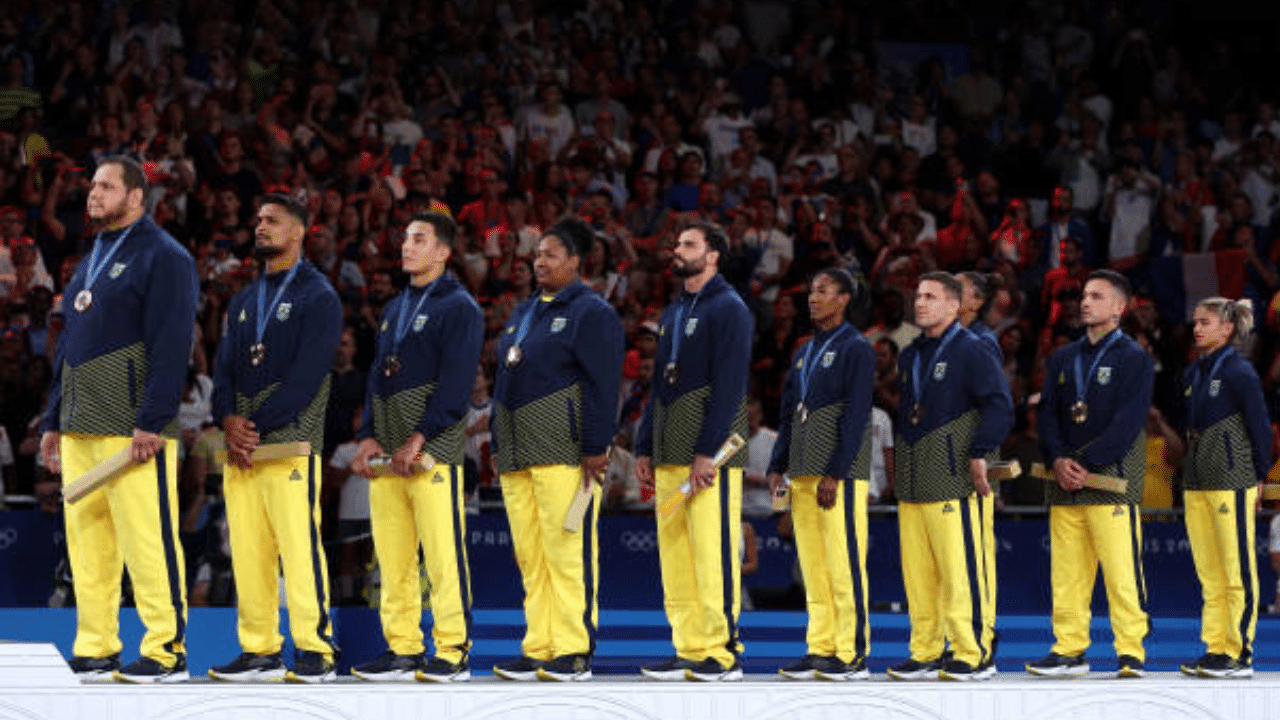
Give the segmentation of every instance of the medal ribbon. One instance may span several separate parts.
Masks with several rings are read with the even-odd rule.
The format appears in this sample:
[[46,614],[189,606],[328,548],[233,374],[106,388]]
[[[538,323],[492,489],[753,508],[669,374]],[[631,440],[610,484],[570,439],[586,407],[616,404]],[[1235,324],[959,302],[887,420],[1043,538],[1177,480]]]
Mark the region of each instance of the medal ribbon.
[[1228,346],[1214,362],[1207,376],[1202,373],[1205,362],[1205,358],[1196,363],[1193,375],[1191,379],[1192,394],[1191,401],[1188,405],[1187,416],[1187,429],[1196,430],[1195,421],[1196,409],[1200,405],[1209,383],[1217,374],[1226,358],[1236,352],[1233,347]]
[[265,272],[259,279],[257,289],[257,307],[255,345],[261,345],[264,337],[268,318],[277,308],[287,288],[295,276],[301,264],[300,260],[291,267],[274,296],[269,309],[264,310],[266,283],[266,276]]
[[512,347],[519,348],[530,329],[535,318],[535,315],[539,313],[540,306],[545,306],[550,305],[550,301],[545,301],[540,298],[533,302],[521,320],[512,343]]
[[1108,334],[1104,344],[1091,362],[1087,375],[1082,376],[1082,364],[1081,359],[1083,352],[1077,354],[1074,359],[1074,372],[1076,403],[1083,403],[1088,389],[1088,384],[1094,376],[1096,368],[1107,351],[1122,335],[1120,329],[1116,328]]
[[[920,379],[920,355],[918,351],[913,357],[912,372],[912,388],[916,405],[921,405],[924,392]],[[938,357],[959,332],[961,328],[959,322],[953,322],[940,341],[929,362],[930,367],[934,366]]]
[[[678,364],[679,353],[681,342],[684,311],[683,300],[677,306],[673,326],[673,330],[671,342],[671,353],[669,359],[668,364]],[[689,308],[689,315],[691,320],[702,291],[699,291],[693,298]]]
[[438,278],[425,286],[412,314],[405,313],[409,305],[409,301],[407,292],[401,299],[398,320],[393,338],[393,342],[388,354],[393,356],[398,354],[399,347],[407,335],[409,324],[409,319],[418,315],[425,301],[439,280]]
[[108,251],[99,259],[99,255],[103,244],[101,231],[97,236],[95,244],[87,263],[84,285],[84,290],[90,290],[97,278],[124,241],[129,235],[137,223],[135,222],[127,227],[113,243]]
[[[807,392],[814,369],[811,361],[816,338],[807,343],[799,375],[801,404],[807,401]],[[817,353],[817,357],[822,357],[831,343],[844,334],[849,326],[842,323],[840,327],[825,341]]]

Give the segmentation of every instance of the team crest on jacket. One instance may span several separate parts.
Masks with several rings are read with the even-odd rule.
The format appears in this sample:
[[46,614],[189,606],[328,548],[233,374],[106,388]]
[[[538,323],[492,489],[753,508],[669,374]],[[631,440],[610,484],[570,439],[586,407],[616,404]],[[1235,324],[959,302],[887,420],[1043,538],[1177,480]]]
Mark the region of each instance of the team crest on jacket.
[[947,362],[939,362],[935,364],[933,372],[933,379],[936,381],[941,381],[944,379],[947,368]]
[[1221,387],[1221,380],[1217,379],[1213,379],[1209,384],[1208,393],[1210,397],[1216,397],[1219,395]]
[[245,322],[246,320],[246,313],[244,309],[242,309],[239,314],[238,318],[238,322]]
[[291,303],[281,303],[277,308],[276,316],[278,320],[283,322],[288,319],[291,309]]
[[1099,366],[1097,379],[1099,384],[1104,386],[1110,383],[1112,376],[1112,367],[1104,366],[1100,368]]
[[553,319],[550,329],[552,333],[559,333],[567,326],[567,318],[563,317],[558,317]]
[[115,279],[121,275],[126,268],[126,264],[119,262],[115,262],[109,272],[110,278]]
[[822,368],[830,368],[834,361],[835,355],[835,351],[828,351],[823,355],[822,362]]
[[419,314],[415,319],[413,326],[414,332],[420,332],[424,327],[429,317],[425,314]]
[[698,322],[698,318],[690,318],[687,322],[685,328],[685,332],[686,336],[691,336],[695,332]]

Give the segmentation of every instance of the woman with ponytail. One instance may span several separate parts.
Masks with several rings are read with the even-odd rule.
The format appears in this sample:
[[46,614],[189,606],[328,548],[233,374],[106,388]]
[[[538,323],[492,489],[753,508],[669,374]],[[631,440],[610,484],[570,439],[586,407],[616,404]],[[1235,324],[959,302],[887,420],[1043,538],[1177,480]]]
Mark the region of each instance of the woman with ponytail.
[[1184,466],[1185,518],[1195,565],[1203,591],[1202,639],[1206,645],[1206,655],[1181,667],[1183,674],[1211,678],[1241,678],[1253,675],[1252,658],[1259,599],[1255,548],[1258,487],[1271,463],[1271,428],[1260,381],[1252,364],[1236,350],[1253,326],[1252,303],[1216,297],[1202,300],[1194,311],[1194,342],[1200,358],[1185,372],[1182,380],[1187,453]]

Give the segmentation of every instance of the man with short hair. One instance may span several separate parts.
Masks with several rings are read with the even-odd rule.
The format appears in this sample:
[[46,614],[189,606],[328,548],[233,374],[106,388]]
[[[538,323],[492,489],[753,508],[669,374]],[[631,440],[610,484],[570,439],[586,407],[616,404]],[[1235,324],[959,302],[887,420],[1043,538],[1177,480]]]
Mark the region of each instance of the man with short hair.
[[680,233],[673,251],[672,272],[683,280],[683,293],[664,311],[654,372],[652,399],[646,411],[637,443],[636,473],[642,484],[655,489],[657,499],[665,498],[689,482],[689,497],[668,519],[658,518],[658,542],[666,612],[671,625],[675,657],[641,669],[644,675],[658,680],[742,680],[739,637],[741,518],[743,470],[748,454],[744,447],[717,469],[712,459],[731,434],[748,435],[746,396],[753,327],[750,311],[718,271],[719,260],[728,254],[728,238],[719,226],[698,222]]
[[[198,287],[194,262],[189,253],[145,214],[147,183],[142,167],[129,157],[107,157],[95,171],[87,202],[87,215],[100,230],[92,252],[65,286],[66,324],[57,348],[41,441],[41,455],[46,467],[74,480],[126,448],[135,463],[115,479],[66,508],[66,537],[77,601],[77,629],[70,667],[82,680],[114,679],[142,683],[184,681],[188,676],[185,651],[186,607],[183,553],[179,542],[177,497],[178,417],[193,336]],[[120,667],[119,611],[121,574],[128,567],[140,617],[145,627],[141,659]]]
[[[985,562],[990,530],[985,515],[990,513],[987,457],[1000,446],[1012,425],[1012,404],[1003,373],[987,347],[958,321],[962,290],[961,282],[945,271],[922,274],[916,293],[915,317],[923,333],[900,354],[899,365],[903,388],[896,426],[894,491],[899,500],[901,563],[911,623],[910,658],[888,670],[891,678],[902,680],[938,678],[958,681],[985,680],[993,676],[995,608],[992,601],[994,574]],[[949,640],[951,655],[945,654]]]
[[[372,478],[370,458],[390,454],[392,473],[374,481],[370,488],[370,510],[374,545],[382,573],[381,620],[389,650],[379,658],[351,669],[355,676],[372,681],[422,680],[441,683],[470,680],[471,591],[465,540],[465,496],[463,488],[464,421],[483,341],[484,321],[479,307],[455,275],[445,271],[457,238],[457,226],[449,215],[428,211],[412,216],[402,247],[402,267],[410,277],[410,285],[384,309],[360,429],[360,444],[351,465],[354,471]],[[424,658],[418,552],[422,553],[431,589],[435,657]],[[418,458],[432,466],[414,466]]]
[[[1121,678],[1143,677],[1145,657],[1143,642],[1150,629],[1141,556],[1142,540],[1139,510],[1146,468],[1146,440],[1144,431],[1153,393],[1153,358],[1120,329],[1120,320],[1132,295],[1127,279],[1112,270],[1099,270],[1089,274],[1080,308],[1087,335],[1053,352],[1048,358],[1037,423],[1046,465],[1052,468],[1057,481],[1046,486],[1050,509],[1051,567],[1055,643],[1048,655],[1025,665],[1030,674],[1046,676],[1076,676],[1090,672],[1084,653],[1090,644],[1090,605],[1099,564],[1102,568]],[[1084,487],[1087,476],[1094,473],[1124,479],[1128,490],[1122,494]]]
[[[284,680],[307,683],[328,682],[334,678],[336,652],[329,615],[327,568],[320,537],[320,470],[325,414],[330,388],[330,367],[341,335],[342,311],[336,292],[316,267],[301,257],[308,216],[305,206],[286,194],[265,195],[257,214],[254,254],[264,264],[261,276],[231,299],[215,365],[214,416],[226,433],[227,461],[224,471],[224,492],[232,550],[232,566],[238,594],[238,628],[242,654],[232,662],[209,669],[212,678],[228,681]],[[287,670],[280,656],[283,640],[279,632],[278,579],[283,570],[291,631],[298,656],[292,669]],[[307,455],[259,461],[252,456],[260,445],[302,441],[310,445]]]

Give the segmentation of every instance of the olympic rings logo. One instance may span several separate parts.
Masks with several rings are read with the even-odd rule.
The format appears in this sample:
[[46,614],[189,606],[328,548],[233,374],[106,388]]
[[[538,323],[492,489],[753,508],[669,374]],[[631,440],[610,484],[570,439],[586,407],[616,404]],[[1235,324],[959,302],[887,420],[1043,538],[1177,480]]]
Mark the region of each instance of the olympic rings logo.
[[648,531],[623,531],[620,537],[621,543],[626,550],[633,553],[650,552],[656,548],[656,530]]

